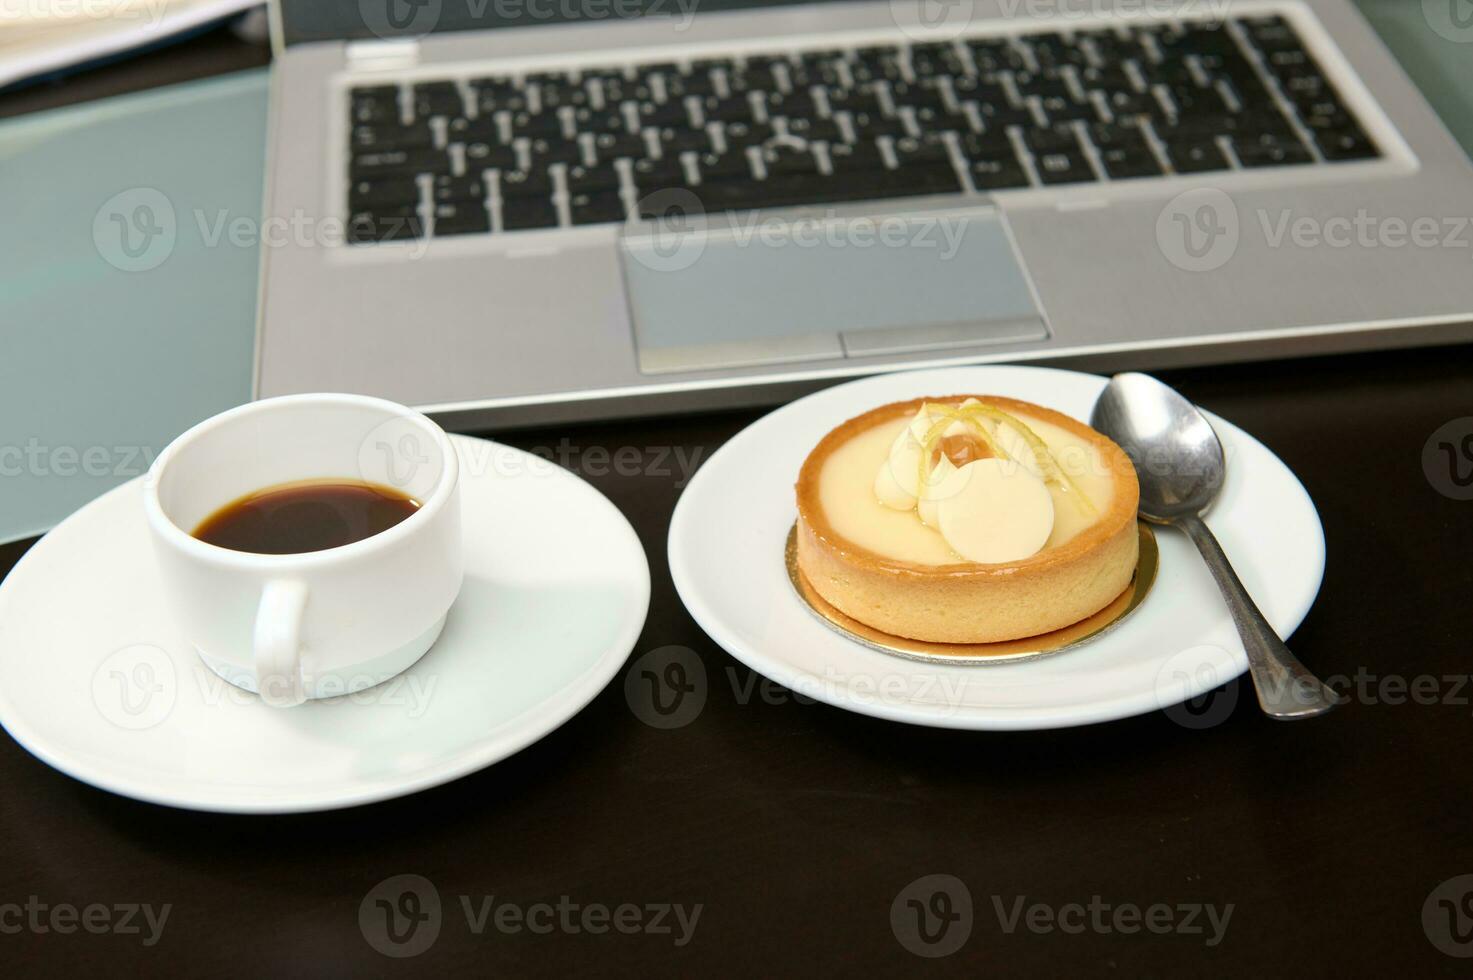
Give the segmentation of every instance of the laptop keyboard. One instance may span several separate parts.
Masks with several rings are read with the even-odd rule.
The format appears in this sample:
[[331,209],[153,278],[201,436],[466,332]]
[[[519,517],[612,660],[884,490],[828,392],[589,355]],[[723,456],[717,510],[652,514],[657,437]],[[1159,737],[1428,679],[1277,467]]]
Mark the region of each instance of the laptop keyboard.
[[353,88],[350,97],[348,239],[351,243],[520,231],[625,221],[682,198],[645,200],[656,191],[685,190],[712,212],[1147,179],[1174,174],[1333,163],[1376,158],[1377,149],[1284,17],[1260,16],[1209,23],[1178,22],[958,40],[954,42],[823,50]]

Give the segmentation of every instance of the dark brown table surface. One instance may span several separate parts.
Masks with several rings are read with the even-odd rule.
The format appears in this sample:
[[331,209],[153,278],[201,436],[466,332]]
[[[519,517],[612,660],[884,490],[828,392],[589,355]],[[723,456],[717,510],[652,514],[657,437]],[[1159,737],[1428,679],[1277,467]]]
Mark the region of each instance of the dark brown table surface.
[[[1306,663],[1350,694],[1350,703],[1320,720],[1283,725],[1262,718],[1245,679],[1222,688],[1193,714],[1159,713],[1077,730],[992,735],[910,728],[802,702],[761,681],[711,642],[680,606],[664,560],[668,518],[680,491],[678,475],[626,477],[585,462],[584,475],[627,514],[646,547],[654,580],[648,622],[633,657],[670,644],[694,650],[707,673],[705,708],[688,725],[666,731],[646,725],[618,680],[550,737],[486,771],[406,799],[336,813],[262,819],[198,814],[120,799],[57,773],[0,736],[0,971],[8,975],[390,975],[404,972],[619,975],[967,971],[997,975],[1467,975],[1473,953],[1473,489],[1460,491],[1435,444],[1473,432],[1473,346],[1176,371],[1162,376],[1204,406],[1245,428],[1274,450],[1306,484],[1326,527],[1328,566],[1318,601],[1290,644]],[[0,115],[264,60],[265,53],[217,34],[63,84],[0,97]],[[570,427],[497,436],[520,447],[675,447],[708,455],[760,413],[727,414]],[[437,937],[413,958],[387,958],[374,898],[399,899],[398,875],[423,875],[442,903]],[[97,934],[73,925],[68,909],[105,906],[112,927],[124,925],[124,906],[169,907],[161,929],[138,912],[128,925]],[[667,928],[593,934],[601,909]],[[477,916],[491,897],[532,917],[515,930]],[[693,930],[652,907],[700,908]],[[0,574],[17,562],[27,543],[0,548]],[[401,952],[427,943],[406,917]],[[909,898],[952,913],[919,920]],[[917,923],[939,938],[934,947],[918,941]]]

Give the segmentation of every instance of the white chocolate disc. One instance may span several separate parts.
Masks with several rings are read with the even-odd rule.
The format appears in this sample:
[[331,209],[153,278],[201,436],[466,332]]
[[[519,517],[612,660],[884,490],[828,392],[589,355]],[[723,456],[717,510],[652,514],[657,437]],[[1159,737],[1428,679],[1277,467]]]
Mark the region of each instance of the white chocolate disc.
[[965,560],[981,563],[999,563],[1017,561],[1037,553],[1048,539],[1054,524],[1053,500],[1044,482],[1023,466],[1011,461],[990,458],[969,463],[959,469],[956,478],[961,484],[955,493],[936,501],[938,528],[949,546]]
[[943,452],[922,489],[917,508],[918,516],[922,522],[933,528],[939,528],[939,519],[937,509],[939,501],[955,494],[965,482],[966,478]]

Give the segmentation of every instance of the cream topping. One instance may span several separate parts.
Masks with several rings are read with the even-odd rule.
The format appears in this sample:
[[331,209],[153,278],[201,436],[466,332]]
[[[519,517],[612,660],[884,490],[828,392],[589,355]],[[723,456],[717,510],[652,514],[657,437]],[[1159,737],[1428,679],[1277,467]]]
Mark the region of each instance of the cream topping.
[[[1109,505],[1114,489],[1110,473],[1093,443],[1063,428],[1023,414],[1014,414],[1046,446],[1048,458],[1041,462],[1027,439],[1008,425],[984,420],[992,444],[1002,451],[1002,456],[954,463],[946,452],[933,453],[929,472],[922,470],[923,442],[938,422],[918,412],[915,417],[887,422],[857,434],[829,455],[819,475],[819,500],[831,525],[838,534],[879,555],[920,564],[1014,561],[1066,542],[1094,522]],[[944,429],[944,436],[968,437],[969,425],[958,421]],[[1056,467],[1055,479],[1044,479],[1045,468]]]

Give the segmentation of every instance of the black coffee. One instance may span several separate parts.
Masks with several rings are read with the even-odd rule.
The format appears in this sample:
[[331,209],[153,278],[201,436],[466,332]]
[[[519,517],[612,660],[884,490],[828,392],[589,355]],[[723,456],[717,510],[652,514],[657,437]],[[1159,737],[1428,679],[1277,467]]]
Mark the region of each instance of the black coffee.
[[389,487],[365,482],[344,480],[285,484],[256,491],[224,506],[205,519],[192,533],[199,540],[233,550],[263,554],[290,554],[312,552],[346,545],[373,536],[399,523],[416,512],[419,502]]

